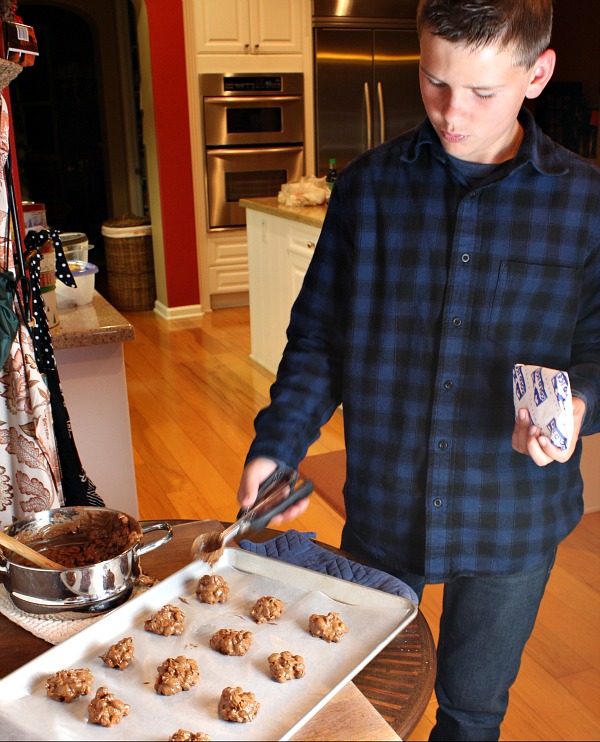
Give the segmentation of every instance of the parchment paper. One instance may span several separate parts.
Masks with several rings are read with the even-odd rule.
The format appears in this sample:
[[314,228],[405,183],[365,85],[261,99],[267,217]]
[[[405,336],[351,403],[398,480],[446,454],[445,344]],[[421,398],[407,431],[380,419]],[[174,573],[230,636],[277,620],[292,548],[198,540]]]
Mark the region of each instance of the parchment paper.
[[[213,571],[224,576],[230,587],[229,600],[223,604],[201,604],[194,595],[198,579],[211,570],[199,560],[24,666],[0,682],[0,732],[2,739],[91,740],[167,740],[179,727],[194,732],[203,731],[216,740],[287,740],[315,713],[417,614],[417,607],[406,599],[236,549],[227,549]],[[153,689],[158,667],[165,659],[183,654],[198,661],[200,680],[193,689],[170,697],[159,696]],[[59,703],[46,697],[45,678],[64,668],[89,667],[95,678],[92,693],[69,704]],[[225,686],[239,686],[254,693],[262,707],[254,721],[244,724],[221,721],[217,711],[218,701]],[[116,726],[107,729],[87,722],[87,706],[100,685],[106,685],[119,699],[131,705],[131,713]],[[143,622],[167,602],[182,608],[187,616],[182,636],[163,637],[144,631]],[[223,656],[208,647],[211,636],[220,628],[251,630],[254,638],[250,650],[242,657]],[[268,669],[268,654],[288,650],[303,657],[308,675],[280,684],[271,679]],[[324,614],[336,610],[350,630],[337,645],[312,637],[308,631],[308,617],[313,613]],[[98,657],[112,644],[126,636],[133,636],[135,660],[124,672],[106,667]],[[284,615],[273,622],[257,625],[248,614],[257,598],[270,594],[284,601]]]

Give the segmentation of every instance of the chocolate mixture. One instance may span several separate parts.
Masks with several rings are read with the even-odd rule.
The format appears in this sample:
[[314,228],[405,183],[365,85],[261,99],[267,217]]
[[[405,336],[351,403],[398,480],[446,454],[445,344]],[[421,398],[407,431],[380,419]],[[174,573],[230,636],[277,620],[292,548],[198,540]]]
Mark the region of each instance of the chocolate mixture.
[[219,575],[214,575],[204,574],[198,581],[196,591],[196,596],[200,602],[211,604],[222,603],[226,602],[230,588],[224,578]]
[[92,674],[88,668],[82,668],[78,669],[62,669],[46,680],[46,687],[47,695],[54,700],[68,703],[90,693],[94,679]]
[[337,612],[331,612],[326,615],[312,614],[309,620],[309,631],[315,637],[320,638],[329,643],[332,642],[336,643],[340,642],[344,634],[349,631]]
[[254,693],[250,692],[246,692],[240,687],[232,687],[230,686],[223,689],[218,706],[219,715],[223,720],[235,722],[244,723],[252,721],[256,716],[260,707],[260,703],[256,701]]
[[[141,533],[136,522],[132,522],[126,514],[118,512],[110,512],[99,508],[84,511],[65,521],[48,524],[34,530],[26,529],[13,536],[18,540],[43,554],[58,563],[71,568],[91,565],[113,558],[126,551],[140,541]],[[10,559],[13,563],[30,566],[28,561],[11,551]]]
[[144,622],[144,630],[165,636],[178,635],[182,634],[184,629],[185,614],[182,610],[171,604],[166,604],[149,619]]
[[219,629],[212,637],[210,641],[210,647],[224,655],[235,656],[242,656],[247,652],[252,643],[252,632],[248,631],[237,631],[233,629]]
[[95,698],[88,704],[88,717],[90,722],[96,724],[106,727],[110,727],[119,723],[123,717],[129,715],[130,710],[130,706],[117,698],[113,693],[109,692],[107,686],[102,686],[97,690]]
[[306,670],[303,658],[299,655],[293,655],[288,651],[284,651],[280,653],[273,653],[268,657],[270,676],[278,682],[284,683],[288,680],[301,678],[305,676]]
[[180,729],[171,735],[168,742],[210,742],[211,740],[210,736],[203,732],[192,732],[182,729]]
[[263,596],[256,601],[250,612],[250,614],[256,623],[260,624],[281,617],[284,611],[284,605],[282,601],[272,596]]
[[111,646],[100,658],[109,667],[124,670],[134,658],[134,649],[132,637],[126,637]]
[[158,674],[154,686],[154,688],[158,694],[169,696],[174,695],[182,691],[187,691],[196,684],[200,676],[197,663],[194,659],[187,658],[181,655],[176,658],[168,658],[161,665],[157,667]]

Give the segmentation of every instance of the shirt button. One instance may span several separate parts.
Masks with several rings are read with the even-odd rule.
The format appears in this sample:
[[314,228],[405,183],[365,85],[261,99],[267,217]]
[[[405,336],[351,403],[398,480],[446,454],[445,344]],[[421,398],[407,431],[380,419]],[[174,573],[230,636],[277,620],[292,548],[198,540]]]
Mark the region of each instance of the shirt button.
[[451,380],[448,380],[444,381],[443,385],[446,390],[450,390],[453,386],[453,382]]
[[452,324],[456,327],[460,327],[462,325],[462,321],[460,317],[454,317],[452,320]]
[[470,255],[467,253],[463,253],[461,256],[461,258],[462,262],[466,264],[467,263],[470,261]]
[[441,450],[446,450],[448,447],[448,442],[445,440],[440,440],[438,443],[438,448]]
[[434,499],[433,503],[436,508],[440,508],[442,505],[442,500],[441,498],[438,498]]

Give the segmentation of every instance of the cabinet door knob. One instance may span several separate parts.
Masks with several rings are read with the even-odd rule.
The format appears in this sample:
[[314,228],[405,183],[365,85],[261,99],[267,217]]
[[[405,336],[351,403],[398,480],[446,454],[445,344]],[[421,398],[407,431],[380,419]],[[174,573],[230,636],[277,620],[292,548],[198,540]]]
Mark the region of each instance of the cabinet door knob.
[[315,248],[315,242],[311,241],[308,241],[307,243],[307,247],[312,250]]
[[255,49],[258,49],[260,45],[259,43],[256,43],[254,46]]

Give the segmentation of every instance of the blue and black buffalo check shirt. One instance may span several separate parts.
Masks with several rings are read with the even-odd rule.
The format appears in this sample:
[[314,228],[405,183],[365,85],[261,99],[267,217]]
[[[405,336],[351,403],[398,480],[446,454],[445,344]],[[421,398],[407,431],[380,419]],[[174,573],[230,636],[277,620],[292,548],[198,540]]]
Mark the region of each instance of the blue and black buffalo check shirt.
[[391,571],[424,574],[430,583],[462,575],[509,574],[534,566],[572,530],[582,515],[581,441],[569,463],[540,467],[510,447],[514,420],[511,367],[518,362],[568,370],[574,393],[587,401],[582,434],[600,432],[600,171],[546,138],[525,109],[519,114],[525,135],[517,156],[471,187],[453,167],[429,122],[358,157],[338,175],[318,245],[291,316],[287,345],[268,406],[255,418],[256,435],[247,459],[265,455],[296,467],[337,406],[342,402],[348,463],[345,491],[347,518],[344,535]]

